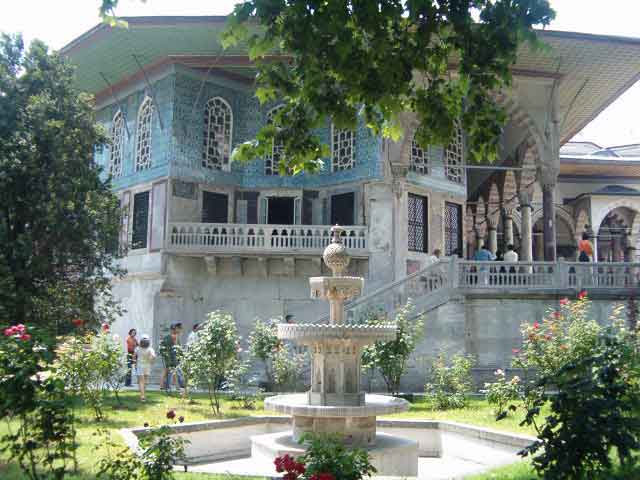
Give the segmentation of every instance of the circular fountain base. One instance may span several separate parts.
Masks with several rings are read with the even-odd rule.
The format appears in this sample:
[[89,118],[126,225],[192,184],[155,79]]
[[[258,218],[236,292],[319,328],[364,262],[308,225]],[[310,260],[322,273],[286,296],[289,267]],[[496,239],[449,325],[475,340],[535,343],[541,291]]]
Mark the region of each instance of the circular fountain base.
[[[372,464],[377,470],[376,475],[385,476],[418,476],[418,442],[388,434],[378,433],[375,437],[375,445],[364,448],[369,453]],[[293,432],[289,431],[255,436],[251,437],[252,447],[251,452],[252,458],[264,465],[273,465],[273,461],[276,457],[288,454],[294,457],[300,456],[305,452],[305,448],[293,439]]]

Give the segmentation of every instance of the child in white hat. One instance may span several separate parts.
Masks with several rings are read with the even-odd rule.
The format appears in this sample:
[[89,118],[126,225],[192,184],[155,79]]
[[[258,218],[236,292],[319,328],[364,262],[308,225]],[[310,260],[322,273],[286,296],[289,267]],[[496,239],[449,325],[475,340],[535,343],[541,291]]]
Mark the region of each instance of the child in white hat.
[[153,363],[156,357],[156,354],[154,350],[151,346],[150,337],[147,335],[142,335],[138,346],[135,351],[136,365],[136,371],[140,393],[140,398],[142,402],[145,402],[145,387],[152,369]]

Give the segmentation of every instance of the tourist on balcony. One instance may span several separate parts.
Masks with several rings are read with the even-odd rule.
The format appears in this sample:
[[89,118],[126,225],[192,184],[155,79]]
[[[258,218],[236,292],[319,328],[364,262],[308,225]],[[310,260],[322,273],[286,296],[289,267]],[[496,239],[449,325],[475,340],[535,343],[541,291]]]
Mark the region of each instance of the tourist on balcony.
[[133,369],[135,351],[138,345],[138,342],[136,338],[137,333],[136,329],[130,329],[128,333],[128,337],[126,338],[127,356],[127,368],[125,380],[125,386],[130,387],[132,383],[132,367]]
[[593,245],[589,239],[589,235],[586,231],[582,235],[582,239],[578,244],[579,255],[578,260],[581,262],[591,262],[593,257]]
[[145,403],[145,389],[152,369],[153,363],[156,357],[156,354],[154,350],[151,346],[149,335],[142,335],[140,342],[135,351],[135,358],[136,372],[138,379],[138,383],[140,394],[140,400]]
[[[504,262],[509,263],[518,263],[519,259],[518,253],[514,249],[514,245],[510,244],[507,247],[507,251],[504,255]],[[516,271],[516,267],[513,265],[507,267],[509,274],[507,278],[507,283],[511,285],[515,283],[516,278],[515,277]]]
[[432,254],[427,257],[425,267],[436,263],[440,260],[441,256],[441,250],[439,249],[435,249]]
[[[479,249],[475,252],[474,256],[474,260],[482,262],[487,261],[492,261],[496,259],[493,253],[485,247],[484,241],[480,240]],[[480,266],[479,269],[479,276],[483,284],[487,285],[489,282],[489,275],[488,277],[489,269],[485,266]]]

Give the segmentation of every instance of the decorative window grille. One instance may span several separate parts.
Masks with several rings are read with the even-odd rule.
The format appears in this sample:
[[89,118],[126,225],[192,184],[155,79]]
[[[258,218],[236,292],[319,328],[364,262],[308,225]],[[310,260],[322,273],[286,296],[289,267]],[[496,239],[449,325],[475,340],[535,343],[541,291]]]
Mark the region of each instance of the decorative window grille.
[[422,175],[430,175],[430,162],[431,146],[428,146],[427,149],[423,149],[419,144],[414,137],[412,141],[410,155],[410,169],[415,172]]
[[149,191],[134,194],[133,216],[131,248],[135,249],[147,248],[149,208]]
[[[265,175],[279,176],[279,165],[283,155],[284,145],[281,141],[274,140],[271,154],[267,155],[265,159]],[[275,116],[283,106],[281,105],[270,110],[267,115],[267,124],[272,124]]]
[[139,110],[137,121],[137,138],[136,145],[135,170],[140,171],[150,168],[152,164],[151,155],[151,146],[152,122],[154,110],[154,106],[150,97],[146,97],[143,102]]
[[332,126],[332,171],[340,171],[353,168],[355,163],[355,135],[353,130],[344,130],[338,129]]
[[112,176],[117,178],[122,175],[123,158],[125,123],[124,116],[120,110],[113,117],[111,128],[111,144],[109,166],[109,170]]
[[233,116],[231,107],[225,100],[219,97],[216,97],[209,100],[206,104],[204,112],[203,158],[202,161],[202,166],[209,169],[228,170],[230,165],[230,161],[232,134]]
[[444,156],[445,174],[447,179],[455,183],[464,184],[464,170],[463,166],[464,158],[464,150],[462,130],[458,125],[456,127],[453,140],[447,147],[444,152]]
[[444,221],[445,245],[445,255],[450,256],[457,252],[459,256],[462,252],[462,215],[461,206],[457,204],[446,202],[445,204]]
[[428,198],[412,194],[408,194],[408,250],[418,252],[428,252]]

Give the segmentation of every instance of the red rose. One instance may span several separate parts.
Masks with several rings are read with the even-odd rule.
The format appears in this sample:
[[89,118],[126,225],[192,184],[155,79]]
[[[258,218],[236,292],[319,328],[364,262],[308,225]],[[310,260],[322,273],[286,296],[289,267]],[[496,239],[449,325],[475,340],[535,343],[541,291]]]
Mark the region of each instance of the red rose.
[[580,300],[582,300],[587,297],[587,292],[584,290],[583,290],[579,292],[577,298]]
[[319,476],[319,480],[335,480],[335,477],[330,473],[321,473]]
[[25,333],[20,336],[19,339],[23,341],[27,341],[31,339],[31,335]]
[[83,320],[79,318],[77,318],[72,320],[72,324],[76,327],[78,327],[82,326],[83,322]]
[[557,311],[554,311],[553,313],[553,317],[556,319],[560,319],[561,317],[561,312]]
[[539,329],[540,325],[537,321],[535,323],[534,321],[533,328],[535,329]]
[[552,336],[551,334],[546,334],[544,338],[547,340],[551,340]]
[[563,298],[559,301],[560,305],[568,305],[570,302],[568,298]]
[[296,463],[292,457],[290,455],[286,454],[283,459],[283,463],[284,469],[288,472],[290,472],[294,470],[295,463]]
[[298,476],[295,472],[289,471],[283,475],[283,480],[296,480]]
[[282,458],[281,457],[277,457],[274,461],[276,472],[281,473],[284,471]]
[[176,415],[175,411],[173,409],[169,409],[166,414],[166,418],[170,420],[174,419]]
[[4,330],[4,336],[13,336],[15,332],[14,333],[13,327],[9,327]]
[[185,419],[184,416],[179,416],[178,419],[179,422],[182,423],[183,423]]
[[512,349],[512,353],[514,354],[518,354],[520,351],[520,349]]
[[319,476],[317,474],[313,474],[310,478],[309,480],[319,480]]
[[16,333],[18,333],[21,335],[25,333],[26,332],[26,328],[25,325],[21,324],[19,324],[14,327],[16,331]]
[[300,462],[296,462],[295,469],[294,467],[295,472],[299,475],[301,475],[305,473],[306,469],[304,464]]

